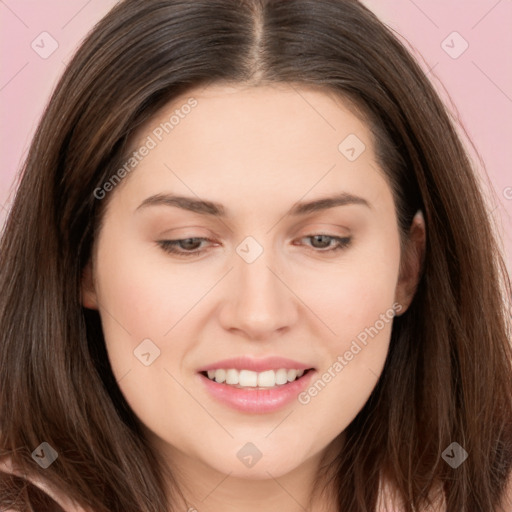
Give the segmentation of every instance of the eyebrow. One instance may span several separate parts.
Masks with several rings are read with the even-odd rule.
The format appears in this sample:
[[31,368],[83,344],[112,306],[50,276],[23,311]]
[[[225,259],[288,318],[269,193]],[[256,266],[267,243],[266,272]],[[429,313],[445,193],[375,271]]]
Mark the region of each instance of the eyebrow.
[[[222,204],[206,200],[197,199],[190,197],[167,194],[157,194],[147,198],[137,207],[136,211],[151,206],[167,206],[179,208],[199,214],[225,218],[227,215],[226,210]],[[367,200],[361,197],[345,192],[336,195],[317,199],[307,202],[297,202],[287,213],[287,215],[296,216],[304,215],[340,206],[351,205],[361,205],[371,208],[371,206]]]

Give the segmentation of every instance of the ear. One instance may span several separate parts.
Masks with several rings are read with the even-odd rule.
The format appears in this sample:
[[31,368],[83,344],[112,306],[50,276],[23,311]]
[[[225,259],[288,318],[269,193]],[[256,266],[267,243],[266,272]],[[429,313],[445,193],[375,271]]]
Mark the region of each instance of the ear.
[[89,261],[83,270],[81,280],[81,302],[83,307],[90,309],[98,309],[98,304],[97,300],[96,291],[94,285],[92,266],[91,262]]
[[426,241],[426,227],[422,211],[418,210],[415,215],[411,224],[408,238],[406,241],[400,263],[400,270],[395,295],[396,302],[402,306],[400,314],[405,313],[409,307],[414,297],[422,272],[424,261]]

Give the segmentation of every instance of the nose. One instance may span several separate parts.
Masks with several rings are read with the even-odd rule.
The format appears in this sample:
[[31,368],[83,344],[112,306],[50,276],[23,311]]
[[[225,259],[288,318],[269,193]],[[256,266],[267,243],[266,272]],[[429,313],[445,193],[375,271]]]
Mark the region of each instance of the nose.
[[293,290],[293,285],[288,274],[282,270],[284,265],[278,265],[276,258],[272,257],[271,251],[265,250],[254,262],[248,263],[238,256],[234,254],[234,269],[230,273],[229,284],[226,288],[222,308],[220,314],[220,320],[224,329],[241,334],[248,339],[255,340],[267,340],[290,329],[297,321],[299,314],[299,302]]

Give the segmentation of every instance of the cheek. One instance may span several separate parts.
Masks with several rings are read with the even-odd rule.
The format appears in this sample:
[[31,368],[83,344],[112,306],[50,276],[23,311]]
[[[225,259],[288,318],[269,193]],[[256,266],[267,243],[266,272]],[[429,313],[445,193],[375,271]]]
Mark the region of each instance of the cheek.
[[[168,411],[185,411],[183,415],[198,414],[190,398],[179,384],[182,379],[178,367],[185,353],[187,337],[181,335],[182,343],[174,334],[184,326],[180,322],[188,311],[207,290],[208,283],[191,280],[189,275],[183,273],[176,267],[169,273],[161,265],[155,265],[151,255],[155,251],[142,250],[136,243],[111,233],[104,240],[98,252],[97,289],[102,325],[108,355],[112,370],[121,391],[132,410],[145,423],[158,430],[160,425],[169,425]],[[172,340],[172,351],[167,349]],[[184,421],[184,417],[178,415],[180,421]]]
[[[215,280],[208,280],[206,276],[198,277],[192,266],[169,264],[163,251],[146,243],[142,244],[136,240],[117,238],[113,235],[102,246],[97,258],[100,263],[97,273],[99,305],[104,307],[105,331],[120,333],[123,339],[129,333],[132,342],[136,344],[146,337],[162,341],[173,335],[170,333],[193,308],[196,303],[208,292]],[[111,344],[120,337],[114,334],[107,339]]]
[[395,292],[398,276],[400,252],[398,233],[396,236],[374,236],[372,241],[346,257],[335,271],[324,277],[321,283],[316,283],[314,290],[308,297],[312,309],[322,313],[322,321],[330,328],[331,334],[323,337],[326,356],[317,378],[303,395],[299,397],[299,402],[309,410],[319,412],[316,420],[308,416],[309,428],[322,425],[334,432],[348,425],[367,401],[382,371],[388,351],[395,309]]
[[393,302],[389,300],[389,294],[383,293],[381,297],[374,296],[371,301],[358,297],[344,303],[345,310],[338,314],[338,322],[332,324],[337,335],[325,341],[324,349],[326,356],[318,370],[318,374],[307,389],[298,396],[298,403],[303,407],[304,413],[302,417],[304,430],[314,432],[320,437],[333,438],[351,423],[367,402],[382,372],[388,352],[394,314]]
[[300,272],[300,277],[295,284],[303,300],[321,319],[325,325],[326,340],[331,340],[333,349],[341,349],[347,339],[355,337],[362,331],[379,320],[381,314],[385,314],[394,305],[400,258],[400,248],[398,234],[393,233],[389,236],[376,234],[365,238],[365,242],[358,245],[344,254],[335,262],[331,262],[323,272],[315,268],[308,272]]

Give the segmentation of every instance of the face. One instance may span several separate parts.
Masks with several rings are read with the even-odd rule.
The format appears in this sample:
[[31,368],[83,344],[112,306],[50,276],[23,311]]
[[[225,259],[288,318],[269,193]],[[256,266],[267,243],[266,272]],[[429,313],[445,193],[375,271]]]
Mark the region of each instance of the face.
[[178,455],[225,474],[257,479],[288,474],[325,452],[361,410],[377,382],[388,351],[394,313],[403,314],[411,297],[411,278],[399,273],[401,259],[399,234],[392,191],[375,159],[371,132],[340,100],[315,89],[282,85],[251,88],[217,85],[178,97],[138,132],[133,145],[135,161],[127,162],[123,181],[96,194],[110,202],[83,284],[83,305],[99,310],[112,369],[124,396],[155,444],[171,458]]

